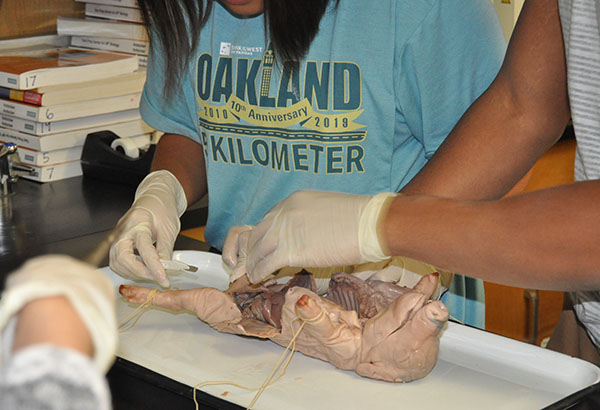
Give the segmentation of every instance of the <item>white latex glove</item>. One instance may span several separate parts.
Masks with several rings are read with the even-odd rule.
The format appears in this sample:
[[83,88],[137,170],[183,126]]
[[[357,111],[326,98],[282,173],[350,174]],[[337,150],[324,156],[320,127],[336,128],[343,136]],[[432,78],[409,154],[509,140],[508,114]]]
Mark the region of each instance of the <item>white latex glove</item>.
[[231,228],[225,241],[223,252],[223,260],[231,272],[230,280],[233,281],[247,272],[251,283],[258,283],[280,268],[290,266],[300,266],[305,268],[350,265],[371,261],[380,261],[388,258],[380,244],[377,231],[380,212],[395,194],[391,193],[383,193],[373,196],[317,191],[299,191],[282,201],[266,214],[262,221],[254,227],[246,226]]
[[[165,169],[148,174],[137,188],[134,201],[131,207],[118,223],[120,234],[115,240],[110,250],[110,268],[121,276],[131,279],[154,280],[164,287],[169,287],[170,283],[160,259],[171,260],[175,240],[180,228],[180,217],[188,206],[184,190],[175,176]],[[133,249],[137,249],[142,261],[138,260]]]
[[68,256],[58,255],[50,255],[33,258],[7,278],[6,287],[0,299],[0,365],[10,356],[16,322],[16,314],[29,302],[39,298],[54,296],[66,296],[88,329],[94,346],[93,364],[103,373],[109,369],[114,360],[117,344],[117,327],[115,305],[115,293],[113,285],[107,277],[89,265]]

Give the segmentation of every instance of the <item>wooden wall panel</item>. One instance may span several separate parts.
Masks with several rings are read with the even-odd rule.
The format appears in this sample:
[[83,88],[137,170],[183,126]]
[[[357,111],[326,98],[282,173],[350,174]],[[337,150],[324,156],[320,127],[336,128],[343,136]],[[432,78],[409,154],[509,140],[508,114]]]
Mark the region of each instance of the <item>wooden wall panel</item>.
[[2,0],[0,8],[0,39],[4,39],[51,34],[56,34],[56,20],[57,16],[75,16],[80,17],[84,15],[84,3],[73,1],[75,0]]

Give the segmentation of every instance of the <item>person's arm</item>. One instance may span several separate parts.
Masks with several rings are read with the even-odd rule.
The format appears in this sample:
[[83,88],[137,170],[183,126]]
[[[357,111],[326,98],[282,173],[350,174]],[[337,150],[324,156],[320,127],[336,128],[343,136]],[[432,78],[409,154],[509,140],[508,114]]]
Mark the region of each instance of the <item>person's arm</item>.
[[394,199],[382,224],[381,243],[387,245],[389,255],[404,255],[426,261],[440,267],[493,282],[514,286],[557,290],[600,289],[600,237],[597,230],[600,225],[600,214],[597,207],[600,202],[600,181],[587,181],[519,195],[496,201],[457,201],[425,196],[400,196]]
[[32,345],[41,344],[49,344],[59,347],[72,349],[92,358],[94,347],[88,329],[73,306],[65,296],[51,296],[33,300],[26,304],[18,314],[12,351],[16,352]]
[[[161,260],[171,260],[175,240],[180,229],[180,218],[188,206],[201,198],[207,191],[207,183],[205,171],[203,150],[201,144],[185,136],[176,134],[164,134],[158,143],[152,165],[152,172],[145,177],[136,190],[134,202],[126,214],[120,219],[117,229],[119,233],[110,249],[110,266],[112,270],[124,277],[134,279],[154,280],[164,287],[169,287],[170,283]],[[140,260],[135,253],[137,249]]]
[[164,134],[160,139],[157,145],[151,168],[152,171],[161,170],[168,170],[176,177],[185,191],[187,202],[190,205],[202,198],[207,192],[207,183],[203,150],[201,144],[187,137],[176,134]]
[[115,295],[114,287],[108,278],[93,267],[67,256],[57,255],[47,255],[31,259],[8,277],[0,301],[0,409],[59,409],[63,410],[84,408],[103,410],[110,409],[110,393],[104,376],[114,361],[118,340],[117,333]]
[[[150,33],[151,45],[148,59],[147,76],[140,104],[140,113],[145,122],[155,129],[165,133],[160,140],[156,149],[151,172],[138,186],[132,206],[119,221],[116,230],[117,234],[110,251],[110,266],[113,271],[126,278],[156,281],[162,286],[169,287],[170,283],[161,260],[171,260],[175,241],[180,229],[180,218],[190,204],[199,199],[206,191],[206,183],[204,175],[204,159],[196,123],[196,109],[193,104],[195,91],[187,82],[182,80],[168,97],[164,92],[170,82],[165,79],[165,68],[168,56],[161,41],[151,29]],[[183,77],[189,75],[187,65],[182,72]]]
[[511,39],[503,65],[497,77],[487,91],[472,105],[425,167],[401,192],[409,194],[420,193],[460,199],[489,199],[501,197],[528,171],[535,162],[562,134],[570,116],[570,112],[566,84],[566,71],[561,27],[556,1],[526,0]]

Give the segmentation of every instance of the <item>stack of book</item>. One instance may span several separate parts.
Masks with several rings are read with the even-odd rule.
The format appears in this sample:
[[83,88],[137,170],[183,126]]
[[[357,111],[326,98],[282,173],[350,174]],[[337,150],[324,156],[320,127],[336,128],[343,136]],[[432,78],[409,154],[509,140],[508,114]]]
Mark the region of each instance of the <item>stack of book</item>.
[[147,64],[147,58],[149,46],[147,35],[142,24],[141,14],[136,0],[74,0],[85,3],[85,18],[77,18],[57,17],[57,34],[71,36],[71,46],[85,48],[138,55],[140,67],[145,68]]
[[12,142],[18,144],[21,161],[34,167],[34,172],[23,177],[42,182],[47,182],[82,175],[80,160],[83,145],[88,134],[99,131],[108,130],[123,138],[145,136],[149,142],[156,138],[155,131],[141,120],[138,108],[146,72],[138,69],[138,61],[136,56],[69,48],[54,44],[37,44],[5,50],[0,43],[0,142]]

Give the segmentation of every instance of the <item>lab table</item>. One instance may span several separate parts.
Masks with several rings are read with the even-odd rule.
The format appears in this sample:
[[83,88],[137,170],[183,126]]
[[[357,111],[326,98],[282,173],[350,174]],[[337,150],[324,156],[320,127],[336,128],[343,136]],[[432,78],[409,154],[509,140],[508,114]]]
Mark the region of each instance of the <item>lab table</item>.
[[[8,197],[0,198],[0,289],[4,287],[6,275],[22,264],[28,258],[43,254],[60,253],[82,258],[89,254],[108,234],[132,203],[135,187],[82,177],[76,177],[46,184],[23,180],[17,182],[13,194]],[[124,359],[118,357],[108,375],[115,410],[194,409],[193,391],[190,387]],[[596,384],[578,392],[546,408],[548,409],[585,409],[600,408],[600,385]],[[241,407],[216,397],[197,391],[197,398],[202,409],[240,409]],[[207,213],[205,207],[185,212],[182,218],[182,229],[204,225]],[[179,235],[175,244],[175,249],[209,251],[209,246],[205,243]],[[108,263],[106,258],[101,265],[105,267]]]

